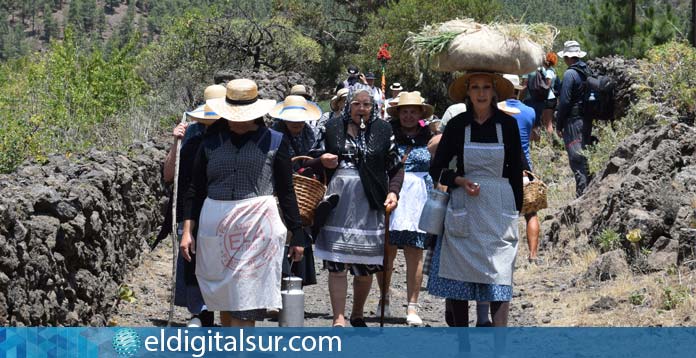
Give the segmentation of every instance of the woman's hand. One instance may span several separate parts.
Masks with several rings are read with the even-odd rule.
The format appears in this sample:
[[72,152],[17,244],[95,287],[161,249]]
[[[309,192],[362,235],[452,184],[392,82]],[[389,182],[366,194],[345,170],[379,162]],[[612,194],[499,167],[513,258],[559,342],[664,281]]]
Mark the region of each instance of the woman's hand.
[[389,192],[384,203],[386,211],[392,212],[397,206],[398,204],[398,198],[396,194],[392,192]]
[[338,156],[334,154],[329,153],[325,153],[320,156],[320,159],[322,166],[328,169],[335,169],[338,165]]
[[478,196],[480,192],[480,185],[477,183],[471,181],[463,177],[460,176],[455,179],[456,184],[459,186],[464,188],[466,192],[469,196]]
[[172,133],[173,136],[177,139],[182,139],[185,135],[186,130],[188,125],[188,123],[181,123],[175,127]]
[[304,248],[305,247],[299,246],[290,246],[288,256],[288,258],[291,258],[294,262],[298,262],[299,261],[303,258]]
[[180,244],[180,251],[186,261],[191,262],[192,258],[191,254],[195,254],[195,241],[192,236],[190,232],[186,230],[184,230]]

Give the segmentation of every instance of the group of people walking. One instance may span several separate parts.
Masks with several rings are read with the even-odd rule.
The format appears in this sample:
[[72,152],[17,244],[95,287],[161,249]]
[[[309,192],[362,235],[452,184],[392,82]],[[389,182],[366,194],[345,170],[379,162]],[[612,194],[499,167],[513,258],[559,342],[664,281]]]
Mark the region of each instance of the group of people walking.
[[[322,113],[303,86],[295,86],[282,103],[259,98],[257,83],[248,79],[234,79],[225,86],[211,85],[204,91],[205,104],[186,114],[193,124],[179,124],[172,134],[183,142],[179,154],[178,199],[176,220],[179,224],[180,252],[177,275],[177,305],[186,306],[193,316],[190,326],[212,326],[214,311],[219,311],[223,326],[250,326],[265,318],[268,309],[281,309],[280,281],[283,274],[302,276],[304,285],[316,284],[315,257],[329,273],[328,284],[334,327],[367,327],[364,314],[374,275],[385,293],[380,299],[388,317],[394,257],[401,247],[406,258],[407,296],[406,322],[410,325],[423,325],[418,312],[424,265],[429,269],[427,288],[431,294],[446,298],[447,322],[453,326],[468,326],[468,302],[490,303],[491,325],[507,326],[514,265],[518,247],[518,216],[522,207],[524,169],[530,169],[527,146],[531,132],[523,120],[514,118],[523,112],[516,106],[520,81],[491,72],[471,71],[449,85],[449,98],[467,108],[447,121],[440,136],[435,134],[423,119],[433,116],[433,109],[418,92],[407,92],[398,82],[391,86],[395,96],[384,103],[377,100],[372,86],[351,66],[348,78],[330,101],[331,112]],[[318,205],[311,225],[301,220],[292,175],[304,175],[327,183],[326,195]],[[450,193],[442,235],[436,236],[422,231],[417,225],[430,191],[436,188]],[[165,181],[173,181],[178,147],[172,146],[164,167]],[[349,271],[353,278],[353,297],[350,318],[345,317]],[[432,249],[432,262],[424,263],[424,249]],[[272,126],[266,126],[265,115],[274,118]]]

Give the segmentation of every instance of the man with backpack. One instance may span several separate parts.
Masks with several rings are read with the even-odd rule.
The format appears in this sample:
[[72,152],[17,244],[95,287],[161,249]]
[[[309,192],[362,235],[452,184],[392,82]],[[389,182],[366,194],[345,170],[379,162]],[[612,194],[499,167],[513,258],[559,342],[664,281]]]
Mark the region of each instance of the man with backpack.
[[557,128],[564,141],[568,155],[570,166],[575,178],[576,186],[576,197],[581,196],[587,187],[589,173],[588,160],[581,152],[590,142],[592,126],[592,119],[585,110],[588,90],[587,79],[591,74],[591,70],[581,59],[586,56],[586,52],[581,50],[579,43],[573,40],[564,42],[564,50],[559,52],[557,56],[562,57],[568,68],[564,74],[559,100],[557,115]]

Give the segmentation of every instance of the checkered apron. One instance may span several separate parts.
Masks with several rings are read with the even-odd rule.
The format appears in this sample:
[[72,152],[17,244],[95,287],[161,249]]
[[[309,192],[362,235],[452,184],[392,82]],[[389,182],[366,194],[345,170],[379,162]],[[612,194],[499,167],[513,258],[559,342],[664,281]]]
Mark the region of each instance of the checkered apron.
[[463,153],[464,171],[467,179],[480,184],[480,194],[475,197],[467,195],[463,187],[452,190],[445,219],[445,229],[441,254],[439,276],[459,281],[488,284],[512,285],[513,269],[519,235],[518,230],[518,214],[512,189],[507,178],[502,177],[505,156],[501,125],[496,122],[497,143],[471,143],[471,126],[466,126]]

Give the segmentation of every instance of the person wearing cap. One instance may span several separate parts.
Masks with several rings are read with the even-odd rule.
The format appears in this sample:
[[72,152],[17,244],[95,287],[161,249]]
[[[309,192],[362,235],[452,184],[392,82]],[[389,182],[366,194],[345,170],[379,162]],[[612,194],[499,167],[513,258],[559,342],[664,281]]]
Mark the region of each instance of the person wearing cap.
[[[525,163],[525,170],[533,171],[532,162],[530,152],[530,144],[535,118],[535,113],[533,109],[517,99],[524,87],[520,85],[519,76],[511,74],[507,74],[503,76],[513,84],[515,91],[514,95],[510,98],[497,104],[499,109],[515,118],[517,122],[520,134]],[[527,242],[529,250],[528,262],[531,264],[538,264],[538,244],[540,229],[540,224],[536,212],[525,213]],[[523,177],[523,186],[530,182],[530,178],[525,174]]]
[[[263,320],[267,309],[281,309],[280,285],[284,247],[288,231],[292,232],[288,258],[296,262],[301,260],[306,242],[293,185],[289,140],[282,134],[264,126],[263,118],[277,103],[273,100],[259,99],[256,82],[248,79],[236,79],[228,82],[224,98],[211,99],[206,102],[216,114],[225,119],[217,122],[208,129],[197,153],[191,183],[185,197],[183,235],[180,245],[181,254],[188,261],[192,260],[192,254],[197,254],[196,276],[208,309],[220,311],[222,326],[254,326],[256,320]],[[193,227],[198,223],[198,235],[194,242]]]
[[[455,80],[449,87],[449,96],[455,102],[466,102],[468,110],[452,118],[446,127],[431,163],[430,174],[433,179],[449,188],[450,197],[444,223],[444,233],[436,242],[427,288],[431,294],[445,298],[450,307],[453,326],[468,326],[468,301],[489,301],[494,326],[507,326],[509,306],[512,295],[512,275],[518,240],[518,213],[522,206],[522,150],[517,121],[497,108],[497,98],[510,98],[514,90],[512,83],[496,73],[473,71]],[[449,162],[456,157],[456,170],[449,169]]]
[[[269,116],[279,120],[274,124],[273,129],[284,134],[289,141],[289,154],[291,158],[299,156],[309,156],[316,143],[315,133],[306,122],[316,122],[322,114],[321,109],[315,104],[300,96],[291,95],[286,97],[284,101],[279,103],[269,112]],[[283,260],[283,274],[296,276],[302,278],[304,286],[316,284],[316,276],[311,241],[306,239],[304,255],[301,261],[291,266],[287,260]],[[302,171],[303,175],[310,174],[308,168],[312,166],[312,161],[319,162],[319,158],[306,161],[298,160],[293,162],[293,172]],[[304,227],[305,236],[310,237],[309,229]],[[317,179],[322,173],[316,173]]]
[[394,82],[389,88],[391,92],[391,97],[385,101],[384,108],[385,112],[384,119],[388,121],[390,117],[388,109],[392,104],[394,102],[398,102],[398,97],[400,93],[404,90],[401,84],[397,82]]
[[312,101],[312,97],[309,93],[305,85],[298,84],[291,87],[290,94],[291,95],[295,95],[304,97],[307,101]]
[[[207,104],[202,104],[192,111],[186,113],[187,118],[193,121],[193,125],[187,122],[177,125],[173,132],[175,138],[182,141],[180,152],[180,162],[178,179],[176,220],[179,231],[177,235],[180,241],[182,236],[184,197],[191,180],[195,155],[199,147],[206,129],[220,118]],[[190,262],[185,261],[182,255],[178,255],[177,259],[176,274],[175,305],[187,308],[192,317],[187,325],[189,327],[212,327],[214,323],[214,313],[207,309],[195,276],[195,258]],[[177,145],[176,139],[165,160],[163,175],[164,183],[170,183],[174,181]],[[216,98],[224,98],[226,93],[225,87],[220,85],[207,86],[204,92],[204,101]],[[167,218],[161,228],[168,234],[171,230],[171,213],[172,197],[170,197],[169,208],[166,212]]]
[[364,77],[367,85],[371,91],[374,103],[378,106],[378,114],[383,118],[383,114],[384,100],[382,90],[377,86],[375,86],[375,81],[376,75],[372,72],[367,72]]
[[346,98],[350,90],[346,88],[340,88],[336,93],[330,100],[330,107],[331,111],[322,113],[321,118],[316,123],[315,128],[317,128],[316,132],[320,131],[330,119],[340,116],[345,106]]
[[347,72],[348,78],[337,86],[336,91],[340,90],[342,88],[350,89],[357,83],[361,83],[362,79],[360,77],[361,75],[358,67],[354,65],[348,65]]
[[564,42],[564,50],[557,53],[562,57],[568,68],[564,74],[559,100],[557,114],[557,130],[563,139],[569,158],[569,164],[574,176],[576,185],[576,197],[582,196],[588,184],[589,170],[588,161],[583,151],[591,142],[592,119],[584,116],[583,103],[585,92],[584,80],[591,71],[585,62],[581,60],[587,53],[581,50],[579,42],[573,40]]
[[[429,235],[417,227],[421,212],[428,197],[428,192],[433,185],[428,172],[430,164],[430,154],[427,148],[427,144],[432,135],[429,127],[423,123],[423,119],[432,115],[433,107],[425,103],[419,92],[402,92],[398,102],[387,110],[392,119],[390,123],[405,172],[404,181],[399,196],[401,201],[390,217],[390,233],[386,251],[387,255],[385,272],[377,275],[379,287],[386,286],[385,309],[385,316],[390,316],[389,303],[389,292],[394,261],[399,247],[403,248],[407,271],[407,302],[406,321],[408,325],[419,326],[424,324],[418,314],[418,299],[423,277],[423,253]],[[381,312],[378,308],[375,312]]]
[[349,93],[347,104],[341,117],[334,117],[326,125],[320,161],[330,176],[328,183],[327,196],[339,198],[333,210],[318,210],[315,220],[324,223],[319,232],[314,249],[316,257],[322,259],[329,272],[329,290],[333,313],[333,326],[345,326],[345,308],[347,292],[347,270],[353,275],[353,305],[350,322],[353,327],[367,327],[364,318],[364,306],[370,291],[373,274],[383,270],[385,211],[396,207],[404,175],[400,156],[393,140],[391,125],[379,118],[376,105],[368,88],[360,88]]

